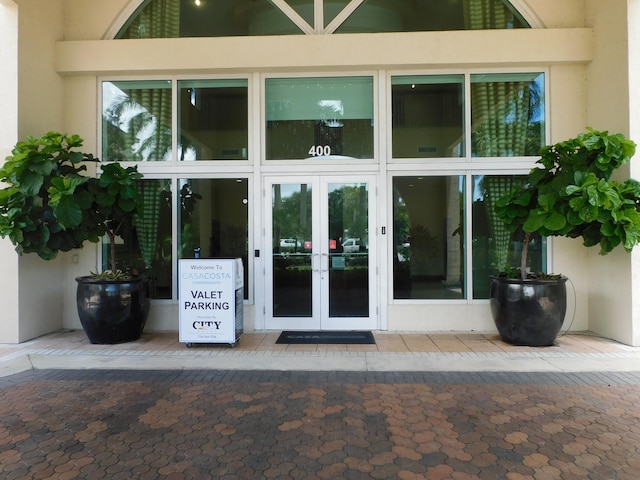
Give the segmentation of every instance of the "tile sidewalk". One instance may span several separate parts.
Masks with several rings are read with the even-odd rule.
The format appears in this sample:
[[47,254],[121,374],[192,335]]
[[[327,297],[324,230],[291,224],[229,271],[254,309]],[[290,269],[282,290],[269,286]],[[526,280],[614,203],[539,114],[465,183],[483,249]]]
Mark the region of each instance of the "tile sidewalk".
[[48,335],[19,345],[0,345],[0,477],[4,480],[44,479],[175,480],[210,479],[230,480],[437,479],[496,480],[637,480],[640,467],[640,349],[592,336],[574,334],[560,337],[555,347],[521,348],[503,344],[495,335],[375,333],[376,345],[363,346],[276,346],[277,332],[245,334],[234,349],[221,345],[200,345],[190,348],[179,342],[177,333],[145,333],[140,341],[121,345],[90,345],[82,332],[70,331]]
[[279,345],[275,343],[280,332],[265,332],[245,333],[234,348],[221,344],[199,344],[189,348],[179,341],[177,332],[162,333],[145,332],[139,341],[117,345],[91,345],[82,331],[61,331],[20,344],[0,344],[0,377],[28,370],[49,369],[98,369],[177,370],[209,369],[228,370],[402,372],[424,371],[467,372],[479,371],[492,372],[640,372],[640,349],[588,334],[572,334],[559,337],[555,346],[542,348],[516,347],[503,343],[496,334],[435,334],[374,332],[376,345]]

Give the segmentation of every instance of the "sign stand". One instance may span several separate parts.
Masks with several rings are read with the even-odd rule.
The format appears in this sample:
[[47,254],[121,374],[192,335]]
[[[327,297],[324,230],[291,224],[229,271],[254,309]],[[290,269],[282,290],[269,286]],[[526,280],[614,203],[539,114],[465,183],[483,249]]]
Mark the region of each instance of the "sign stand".
[[244,273],[242,259],[197,259],[179,259],[179,293],[180,311],[179,340],[189,348],[195,343],[226,343],[233,349],[243,332]]

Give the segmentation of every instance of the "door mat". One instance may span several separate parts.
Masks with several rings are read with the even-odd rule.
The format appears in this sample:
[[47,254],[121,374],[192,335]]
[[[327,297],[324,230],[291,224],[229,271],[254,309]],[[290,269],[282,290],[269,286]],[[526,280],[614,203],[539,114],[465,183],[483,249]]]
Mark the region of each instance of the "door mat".
[[376,344],[372,332],[368,331],[283,331],[277,340],[275,344]]

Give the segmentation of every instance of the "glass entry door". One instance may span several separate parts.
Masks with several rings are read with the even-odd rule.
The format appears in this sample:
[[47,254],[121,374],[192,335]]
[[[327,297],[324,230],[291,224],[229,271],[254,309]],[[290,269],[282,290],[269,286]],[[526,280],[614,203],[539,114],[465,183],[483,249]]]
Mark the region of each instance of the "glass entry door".
[[375,258],[375,227],[372,221],[375,217],[373,195],[373,177],[359,176],[353,179],[347,176],[337,178],[316,176],[279,178],[267,180],[265,205],[268,209],[267,216],[266,246],[271,258],[266,261],[266,329],[336,330],[375,329],[377,325],[374,293],[377,289],[375,273],[372,263]]

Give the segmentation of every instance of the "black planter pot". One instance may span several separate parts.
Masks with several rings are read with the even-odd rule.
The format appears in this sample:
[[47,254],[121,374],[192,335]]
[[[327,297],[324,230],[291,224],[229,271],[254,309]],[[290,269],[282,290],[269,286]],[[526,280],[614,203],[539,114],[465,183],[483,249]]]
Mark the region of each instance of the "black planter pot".
[[84,330],[91,344],[114,344],[134,341],[140,338],[149,313],[150,304],[148,279],[144,277],[137,277],[125,280],[106,280],[89,277],[77,277],[77,305],[79,317]]
[[498,277],[492,277],[490,287],[490,302],[492,315],[496,326],[501,337],[505,342],[515,345],[530,346],[549,346],[553,345],[564,321],[566,309],[566,285],[567,277],[562,276],[556,279],[536,279],[526,280]]

